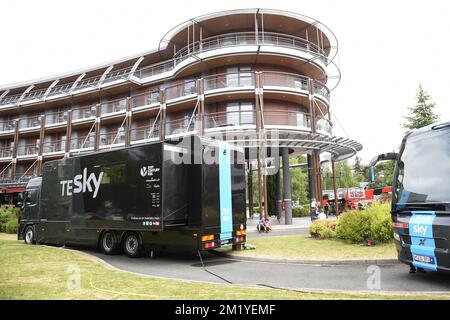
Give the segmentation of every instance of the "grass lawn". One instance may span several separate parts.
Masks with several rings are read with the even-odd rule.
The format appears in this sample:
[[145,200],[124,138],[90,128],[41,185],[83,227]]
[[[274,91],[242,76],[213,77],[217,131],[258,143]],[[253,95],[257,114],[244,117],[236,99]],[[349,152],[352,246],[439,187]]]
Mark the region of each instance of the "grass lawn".
[[[408,299],[448,299],[450,296],[387,295],[375,293],[318,293],[300,292],[233,285],[225,285],[176,280],[168,280],[146,276],[141,276],[108,268],[103,264],[79,253],[57,248],[38,246],[29,246],[15,240],[15,235],[0,234],[0,299],[148,299],[247,299],[251,300],[262,299]],[[80,280],[81,287],[77,288],[73,286],[73,276],[67,271],[71,269],[80,269]]]
[[296,236],[285,236],[261,237],[247,240],[249,244],[254,244],[257,248],[253,250],[235,251],[233,254],[242,256],[293,259],[302,260],[300,259],[311,260],[341,260],[364,259],[396,259],[397,255],[394,243],[380,244],[369,247],[356,244],[350,244],[337,239],[323,240],[313,239],[308,236]]

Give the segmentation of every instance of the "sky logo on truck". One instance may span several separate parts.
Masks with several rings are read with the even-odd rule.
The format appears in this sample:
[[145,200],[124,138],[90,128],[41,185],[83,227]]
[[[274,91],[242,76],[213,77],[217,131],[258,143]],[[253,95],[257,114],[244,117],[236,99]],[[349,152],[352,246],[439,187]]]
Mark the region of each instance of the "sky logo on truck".
[[97,179],[95,172],[88,175],[87,171],[87,167],[83,169],[83,174],[76,175],[72,180],[66,180],[60,181],[61,187],[62,188],[61,192],[62,196],[72,196],[72,194],[83,193],[87,191],[93,194],[93,198],[96,198],[104,173],[105,172],[100,172],[100,173]]

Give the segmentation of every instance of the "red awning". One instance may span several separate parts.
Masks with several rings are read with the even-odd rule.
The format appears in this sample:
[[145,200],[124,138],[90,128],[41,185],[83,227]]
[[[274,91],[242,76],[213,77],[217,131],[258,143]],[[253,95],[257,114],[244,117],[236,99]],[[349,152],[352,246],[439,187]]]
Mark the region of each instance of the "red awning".
[[0,189],[0,194],[4,194],[19,193],[24,191],[26,189],[23,187],[12,187],[10,188]]

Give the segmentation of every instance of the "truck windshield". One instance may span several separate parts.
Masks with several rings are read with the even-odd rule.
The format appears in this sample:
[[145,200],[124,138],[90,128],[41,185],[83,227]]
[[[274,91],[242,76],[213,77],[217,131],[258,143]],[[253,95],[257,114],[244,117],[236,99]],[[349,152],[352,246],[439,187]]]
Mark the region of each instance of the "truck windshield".
[[445,129],[433,130],[429,132],[412,136],[407,139],[403,151],[400,155],[397,165],[396,180],[396,198],[398,207],[413,204],[450,204],[450,128]]

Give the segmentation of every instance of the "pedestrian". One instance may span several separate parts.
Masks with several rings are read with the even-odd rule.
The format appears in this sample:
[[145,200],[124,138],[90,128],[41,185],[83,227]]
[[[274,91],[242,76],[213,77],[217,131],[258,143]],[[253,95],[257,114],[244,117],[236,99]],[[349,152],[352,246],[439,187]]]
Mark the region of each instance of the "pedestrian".
[[312,198],[311,205],[311,212],[310,210],[311,216],[311,221],[313,221],[317,219],[317,204],[315,198]]

